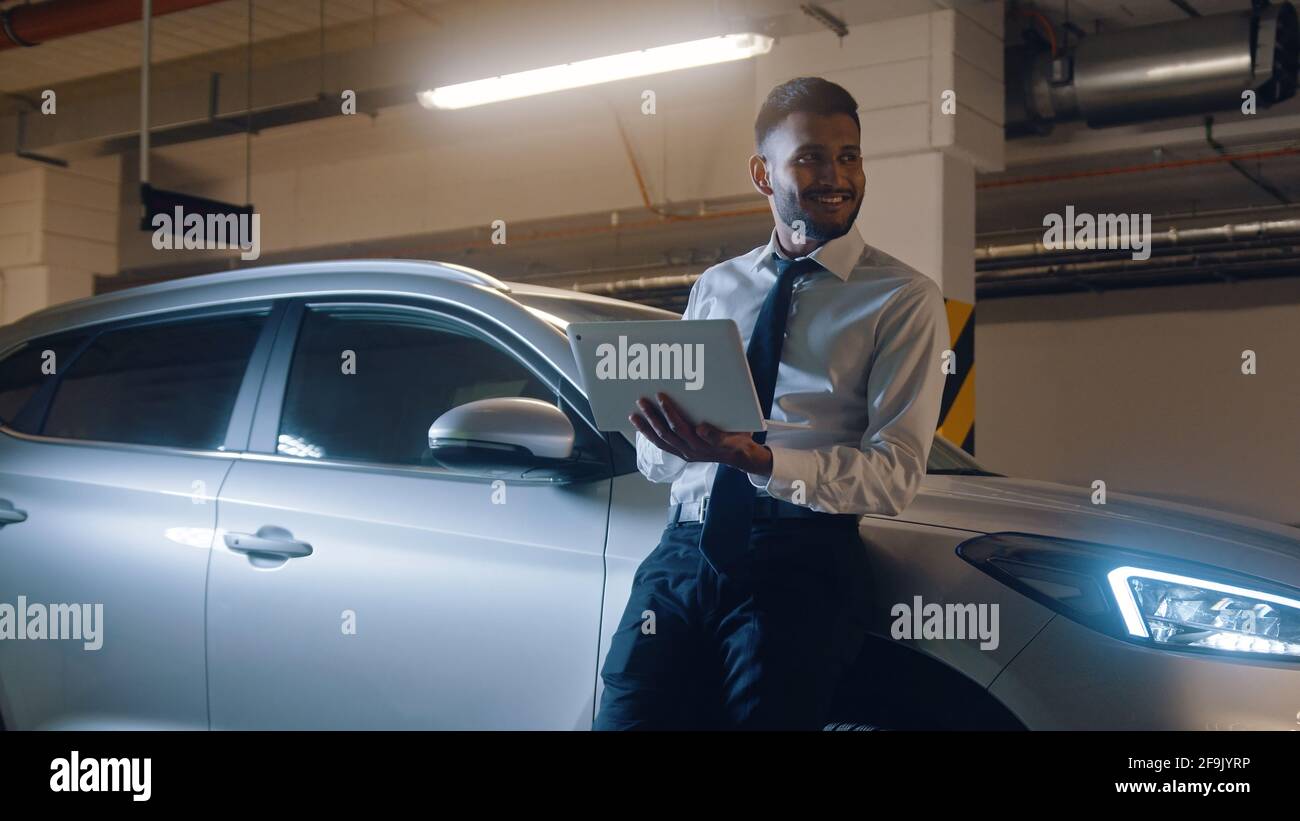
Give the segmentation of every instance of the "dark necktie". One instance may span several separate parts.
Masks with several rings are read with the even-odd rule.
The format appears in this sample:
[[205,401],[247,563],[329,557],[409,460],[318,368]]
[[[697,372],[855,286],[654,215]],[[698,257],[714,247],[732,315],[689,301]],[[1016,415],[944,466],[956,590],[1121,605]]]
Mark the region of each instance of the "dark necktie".
[[[743,470],[719,464],[709,495],[699,546],[706,560],[720,574],[733,565],[748,547],[757,490]],[[787,260],[774,255],[778,278],[767,295],[758,315],[747,349],[747,359],[764,418],[770,418],[781,352],[794,282],[798,277],[822,267],[812,259]],[[766,431],[758,431],[752,437],[760,444],[765,441]]]

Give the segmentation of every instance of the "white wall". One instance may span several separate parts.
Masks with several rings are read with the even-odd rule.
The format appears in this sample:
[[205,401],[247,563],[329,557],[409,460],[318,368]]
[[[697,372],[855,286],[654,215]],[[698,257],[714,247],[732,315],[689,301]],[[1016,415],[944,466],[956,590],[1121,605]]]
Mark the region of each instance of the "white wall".
[[[977,309],[977,457],[992,469],[1014,475],[1085,485],[1102,478],[1110,490],[1134,492],[1212,506],[1281,522],[1300,524],[1300,278],[1076,294],[1050,295],[981,301]],[[1241,353],[1248,348],[1257,354],[1258,374],[1242,375]]]
[[67,169],[37,164],[13,173],[0,175],[0,322],[10,322],[45,306],[91,295],[94,274],[118,271],[117,247],[120,161],[114,156],[73,162]]

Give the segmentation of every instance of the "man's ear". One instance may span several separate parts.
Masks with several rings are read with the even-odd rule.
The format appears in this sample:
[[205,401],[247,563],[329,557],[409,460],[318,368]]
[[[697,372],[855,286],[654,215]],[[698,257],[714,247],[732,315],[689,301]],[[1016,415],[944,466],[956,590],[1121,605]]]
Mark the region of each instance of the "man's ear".
[[766,197],[772,196],[774,192],[769,180],[766,159],[761,154],[754,154],[749,161],[749,168],[751,175],[751,180],[757,191]]

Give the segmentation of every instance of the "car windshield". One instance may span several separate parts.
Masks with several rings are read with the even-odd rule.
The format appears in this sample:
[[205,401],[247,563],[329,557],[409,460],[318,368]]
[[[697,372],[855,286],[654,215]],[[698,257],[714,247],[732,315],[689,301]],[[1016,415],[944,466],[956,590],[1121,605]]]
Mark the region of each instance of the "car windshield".
[[986,470],[977,463],[974,458],[960,448],[937,434],[933,441],[927,465],[927,474],[934,475],[1002,476],[1003,475]]
[[[521,292],[516,291],[512,295],[519,303],[547,322],[563,336],[567,324],[571,322],[635,320],[656,320],[679,319],[677,314],[665,310],[623,301],[586,298],[578,294],[573,297]],[[935,475],[1000,476],[983,468],[965,451],[936,434],[928,459],[927,474]]]

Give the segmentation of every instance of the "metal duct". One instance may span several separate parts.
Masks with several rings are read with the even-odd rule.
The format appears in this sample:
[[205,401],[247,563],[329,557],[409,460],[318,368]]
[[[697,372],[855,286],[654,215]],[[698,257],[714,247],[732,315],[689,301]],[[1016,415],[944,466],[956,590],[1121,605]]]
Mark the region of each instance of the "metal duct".
[[1009,137],[1049,133],[1054,122],[1082,119],[1091,127],[1240,108],[1245,90],[1254,90],[1258,107],[1266,107],[1295,95],[1300,49],[1295,8],[1288,2],[1255,10],[1202,17],[1093,35],[1075,44],[1068,53],[1056,55],[1022,46],[1006,50],[1007,97],[1006,128]]

